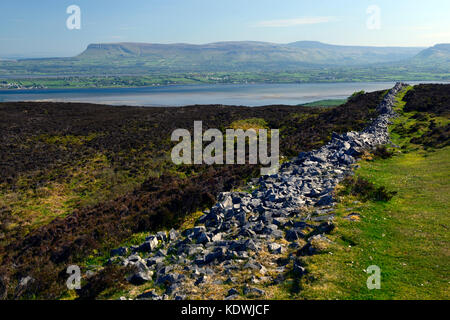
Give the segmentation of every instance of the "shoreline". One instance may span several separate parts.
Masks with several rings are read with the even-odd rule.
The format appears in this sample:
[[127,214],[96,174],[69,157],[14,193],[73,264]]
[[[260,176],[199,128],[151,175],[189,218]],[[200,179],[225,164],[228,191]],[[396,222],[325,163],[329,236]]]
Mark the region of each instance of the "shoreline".
[[[370,83],[378,84],[379,83],[396,83],[397,80],[387,80],[358,81],[338,80],[308,81],[304,82],[294,81],[275,82],[253,81],[231,82],[204,82],[198,81],[198,83],[180,83],[166,84],[156,83],[152,85],[134,86],[70,86],[66,87],[62,86],[58,87],[30,88],[0,88],[0,94],[7,92],[21,92],[28,91],[51,90],[90,90],[113,89],[146,89],[163,88],[184,87],[207,86],[242,86],[246,85],[250,86],[257,85],[304,85],[337,84],[347,84]],[[35,77],[13,78],[0,76],[0,79],[22,81],[45,80],[50,79],[59,80],[57,79],[63,80],[67,78],[89,78],[92,76],[71,76],[63,77],[59,76],[47,77]],[[449,84],[450,80],[409,80],[409,78],[403,79],[397,81],[400,81],[416,84]],[[95,78],[110,78],[115,76],[94,77]]]
[[[24,102],[83,103],[118,106],[167,107],[179,107],[195,105],[214,105],[259,107],[273,105],[284,105],[293,106],[340,100],[345,100],[354,93],[362,90],[368,92],[392,87],[396,82],[348,82],[289,84],[199,84],[154,86],[150,87],[106,88],[30,89],[8,90],[0,90],[0,102]],[[410,84],[429,83],[448,83],[446,82],[439,82],[417,81]],[[332,105],[339,105],[334,101]]]

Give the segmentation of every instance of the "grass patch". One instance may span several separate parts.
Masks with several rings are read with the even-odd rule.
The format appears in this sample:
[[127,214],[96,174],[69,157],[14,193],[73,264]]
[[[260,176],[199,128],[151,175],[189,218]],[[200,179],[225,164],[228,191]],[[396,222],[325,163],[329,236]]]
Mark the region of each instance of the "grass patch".
[[92,133],[86,136],[64,135],[52,135],[44,134],[36,138],[47,144],[59,144],[65,146],[72,145],[76,145],[80,146],[86,143],[91,141],[100,135],[96,134],[96,133]]
[[268,129],[268,124],[264,119],[260,118],[249,118],[251,119],[247,119],[239,120],[235,121],[230,124],[230,128],[236,130],[241,129],[245,131],[246,130],[252,129],[257,130],[264,129]]
[[181,231],[183,231],[194,227],[195,226],[195,222],[203,215],[203,211],[197,211],[187,216],[184,221],[181,225],[179,229]]
[[[319,255],[305,258],[308,264],[309,276],[304,279],[302,285],[303,289],[298,298],[313,299],[450,299],[448,287],[450,266],[449,235],[450,220],[449,216],[450,186],[448,178],[450,167],[450,147],[428,154],[422,151],[413,152],[388,159],[371,162],[363,162],[357,174],[377,184],[399,192],[390,202],[381,202],[371,201],[355,204],[355,197],[345,195],[338,206],[336,222],[337,230],[329,237],[337,244],[329,250],[332,254]],[[364,270],[371,265],[378,265],[381,269],[381,290],[368,290],[366,286],[367,274]],[[349,207],[363,217],[360,222],[349,221],[343,218],[349,214]],[[349,239],[353,245],[348,245]]]
[[327,99],[325,100],[321,100],[308,103],[304,104],[302,104],[302,106],[313,107],[332,107],[341,105],[347,102],[347,99]]

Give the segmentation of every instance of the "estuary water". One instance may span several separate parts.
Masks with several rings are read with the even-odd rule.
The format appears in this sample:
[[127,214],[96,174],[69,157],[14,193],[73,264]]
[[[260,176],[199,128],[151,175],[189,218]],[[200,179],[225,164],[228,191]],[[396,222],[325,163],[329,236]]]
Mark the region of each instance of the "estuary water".
[[[100,88],[78,89],[43,89],[21,90],[0,90],[0,102],[23,101],[38,101],[77,102],[116,105],[147,106],[181,106],[199,104],[237,105],[254,106],[277,104],[297,105],[324,99],[345,99],[355,92],[363,90],[368,92],[386,89],[393,87],[395,82],[360,82],[358,83],[317,83],[295,84],[220,84],[160,86],[133,88]],[[424,83],[426,82],[411,82],[411,84]]]

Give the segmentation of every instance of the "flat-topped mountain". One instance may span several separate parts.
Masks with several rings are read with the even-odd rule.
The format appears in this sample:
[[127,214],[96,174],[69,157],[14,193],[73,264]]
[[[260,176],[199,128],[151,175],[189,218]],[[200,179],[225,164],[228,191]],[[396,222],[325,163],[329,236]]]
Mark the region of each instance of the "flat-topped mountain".
[[182,43],[174,44],[128,43],[92,44],[81,54],[76,58],[83,59],[138,59],[146,64],[154,65],[179,67],[200,66],[205,67],[209,65],[227,68],[240,67],[277,68],[312,65],[358,65],[398,61],[412,58],[424,49],[420,47],[373,47],[332,45],[313,41],[302,41],[286,44],[249,41],[239,42],[220,42],[201,45],[187,44]]

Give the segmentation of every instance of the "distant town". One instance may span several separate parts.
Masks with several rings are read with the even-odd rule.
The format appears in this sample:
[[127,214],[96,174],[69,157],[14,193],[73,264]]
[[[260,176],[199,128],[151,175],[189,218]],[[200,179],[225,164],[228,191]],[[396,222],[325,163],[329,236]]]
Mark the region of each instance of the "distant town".
[[36,84],[29,85],[25,85],[15,82],[0,81],[0,89],[46,89],[47,87],[42,85]]

